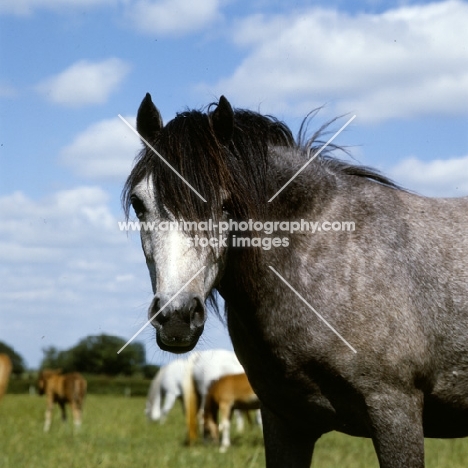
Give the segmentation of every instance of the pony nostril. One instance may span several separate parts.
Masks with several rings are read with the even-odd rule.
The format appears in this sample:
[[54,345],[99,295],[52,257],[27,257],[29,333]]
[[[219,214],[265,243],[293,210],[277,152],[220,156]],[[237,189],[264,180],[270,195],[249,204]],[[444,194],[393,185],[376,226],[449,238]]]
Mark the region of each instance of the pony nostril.
[[159,325],[163,325],[167,322],[168,322],[170,318],[169,314],[164,313],[164,311],[160,311],[158,314],[156,310],[155,314],[157,313],[152,322],[153,324],[155,323]]
[[[171,301],[164,296],[158,294],[154,297],[151,305],[148,311],[148,318],[154,327],[159,328],[169,324],[172,326],[177,323],[191,326],[196,328],[203,327],[206,319],[205,307],[201,297],[194,294],[185,294],[181,293],[178,297]],[[158,311],[161,307],[165,307],[162,311]]]
[[168,315],[163,312],[165,311],[159,311],[161,304],[160,298],[156,295],[153,300],[148,312],[148,319],[151,320],[151,324],[154,326],[158,325],[162,325],[168,321],[169,319]]

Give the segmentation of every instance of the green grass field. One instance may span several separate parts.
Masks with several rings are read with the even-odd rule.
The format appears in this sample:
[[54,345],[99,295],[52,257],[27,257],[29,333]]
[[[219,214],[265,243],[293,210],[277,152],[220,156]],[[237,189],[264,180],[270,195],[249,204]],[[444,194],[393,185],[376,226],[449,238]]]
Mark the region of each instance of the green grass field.
[[[82,429],[74,434],[71,421],[62,425],[56,408],[50,433],[46,434],[42,431],[45,400],[37,396],[7,394],[0,404],[0,468],[95,468],[145,468],[257,468],[264,467],[263,443],[260,428],[247,426],[244,434],[232,434],[232,446],[226,454],[220,454],[215,446],[201,442],[193,447],[184,446],[185,434],[182,412],[179,404],[172,410],[165,425],[151,424],[146,421],[143,412],[145,399],[141,397],[126,398],[122,397],[89,395],[86,400]],[[333,433],[325,436],[318,442],[312,467],[329,468],[379,468],[371,441]],[[465,468],[468,464],[468,439],[451,440],[426,440],[426,468]]]

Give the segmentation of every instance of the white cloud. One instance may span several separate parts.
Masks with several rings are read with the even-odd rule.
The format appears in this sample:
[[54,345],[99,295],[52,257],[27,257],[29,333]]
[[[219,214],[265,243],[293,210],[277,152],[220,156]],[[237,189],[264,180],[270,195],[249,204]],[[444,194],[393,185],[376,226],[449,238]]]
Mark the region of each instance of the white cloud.
[[239,22],[233,27],[233,41],[240,47],[248,50],[248,55],[231,76],[221,80],[215,84],[215,94],[224,94],[238,104],[252,107],[262,103],[262,109],[271,112],[286,111],[301,116],[312,108],[326,103],[337,113],[353,112],[357,114],[360,122],[374,122],[394,117],[404,118],[430,114],[444,114],[453,115],[465,113],[468,108],[468,18],[468,3],[457,0],[449,0],[444,2],[402,7],[379,14],[350,14],[329,9],[314,8],[281,16],[256,15]]
[[37,85],[36,89],[49,100],[54,103],[70,107],[80,107],[95,104],[100,104],[106,102],[110,94],[116,91],[123,80],[130,71],[130,65],[122,60],[115,58],[111,58],[100,62],[92,62],[85,60],[78,61],[62,72],[54,76],[47,78]]
[[[49,261],[60,262],[65,260],[61,255],[62,251],[77,242],[88,241],[94,244],[103,238],[102,234],[106,233],[106,243],[112,242],[114,245],[117,241],[117,222],[108,207],[108,195],[101,188],[84,186],[73,189],[59,191],[39,202],[34,201],[25,196],[22,192],[16,192],[10,195],[0,198],[0,234],[4,242],[17,246],[15,258],[19,261],[30,261],[31,257],[26,254],[22,254],[20,246],[24,246],[29,253],[37,249],[42,260],[46,252],[50,252]],[[0,262],[5,254],[12,260],[11,256],[12,252],[3,243],[3,247],[0,251]],[[114,234],[111,239],[108,234]]]
[[23,16],[32,14],[35,11],[41,9],[68,11],[71,8],[79,8],[83,11],[83,8],[91,8],[103,5],[117,4],[119,0],[37,0],[3,0],[0,3],[0,13],[19,15]]
[[111,213],[109,195],[99,187],[85,186],[56,192],[41,200],[33,200],[20,191],[0,197],[0,280],[0,300],[2,307],[0,322],[3,337],[30,361],[39,359],[41,347],[53,344],[60,347],[70,347],[87,334],[112,333],[130,337],[134,332],[137,324],[146,316],[145,309],[151,295],[151,288],[137,236],[129,236],[118,229],[117,218]]
[[[70,167],[79,175],[93,179],[111,179],[124,181],[130,172],[134,158],[141,147],[140,140],[120,119],[116,118],[102,121],[92,125],[75,137],[71,144],[64,148],[61,152],[61,161]],[[135,118],[130,117],[125,119],[135,126]]]
[[199,0],[195,1],[179,0],[141,0],[129,6],[127,15],[132,23],[140,32],[148,34],[173,35],[182,35],[199,30],[216,21],[221,17],[220,11],[220,0]]
[[389,175],[401,185],[424,195],[431,196],[468,196],[468,156],[446,159],[442,160],[422,161],[414,157],[406,159],[390,170]]

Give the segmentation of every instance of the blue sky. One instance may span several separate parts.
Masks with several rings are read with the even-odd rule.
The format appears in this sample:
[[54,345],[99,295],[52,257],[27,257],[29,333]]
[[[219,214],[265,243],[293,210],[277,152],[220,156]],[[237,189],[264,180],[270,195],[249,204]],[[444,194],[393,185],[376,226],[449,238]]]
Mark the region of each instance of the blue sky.
[[[138,237],[119,232],[116,221],[124,219],[120,206],[120,192],[140,143],[117,117],[119,113],[133,120],[141,99],[150,91],[166,122],[184,108],[203,107],[224,94],[235,107],[246,107],[279,117],[296,132],[303,117],[313,108],[326,105],[317,118],[318,126],[335,115],[356,114],[356,118],[336,142],[352,146],[352,155],[358,162],[378,168],[403,185],[427,196],[468,196],[468,2],[456,0],[429,2],[362,0],[355,2],[336,1],[184,0],[2,0],[0,10],[0,339],[15,347],[31,367],[38,366],[44,346],[70,347],[87,334],[110,333],[129,338],[143,323],[152,293]],[[213,315],[200,347],[229,347],[228,337]],[[142,333],[150,362],[160,362],[168,358],[155,346],[151,329]]]

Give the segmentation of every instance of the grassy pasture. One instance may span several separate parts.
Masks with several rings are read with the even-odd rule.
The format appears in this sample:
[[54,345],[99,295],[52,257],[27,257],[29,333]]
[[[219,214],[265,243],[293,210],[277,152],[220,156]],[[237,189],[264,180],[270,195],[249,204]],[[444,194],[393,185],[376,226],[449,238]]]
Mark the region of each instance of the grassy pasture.
[[[62,424],[56,407],[50,433],[44,435],[42,428],[46,400],[37,396],[7,394],[0,405],[0,468],[47,468],[56,467],[79,468],[222,468],[259,468],[265,465],[261,432],[257,427],[247,427],[243,434],[237,434],[233,430],[232,445],[227,454],[220,454],[214,445],[200,443],[190,448],[184,445],[185,432],[182,413],[179,404],[172,411],[165,425],[151,424],[146,421],[143,413],[145,398],[135,397],[88,395],[85,405],[83,426],[78,433],[74,433],[71,421],[66,424]],[[379,468],[371,441],[333,433],[321,438],[316,447],[313,467],[330,468]],[[426,440],[426,468],[465,468],[468,464],[468,439],[450,440]]]

